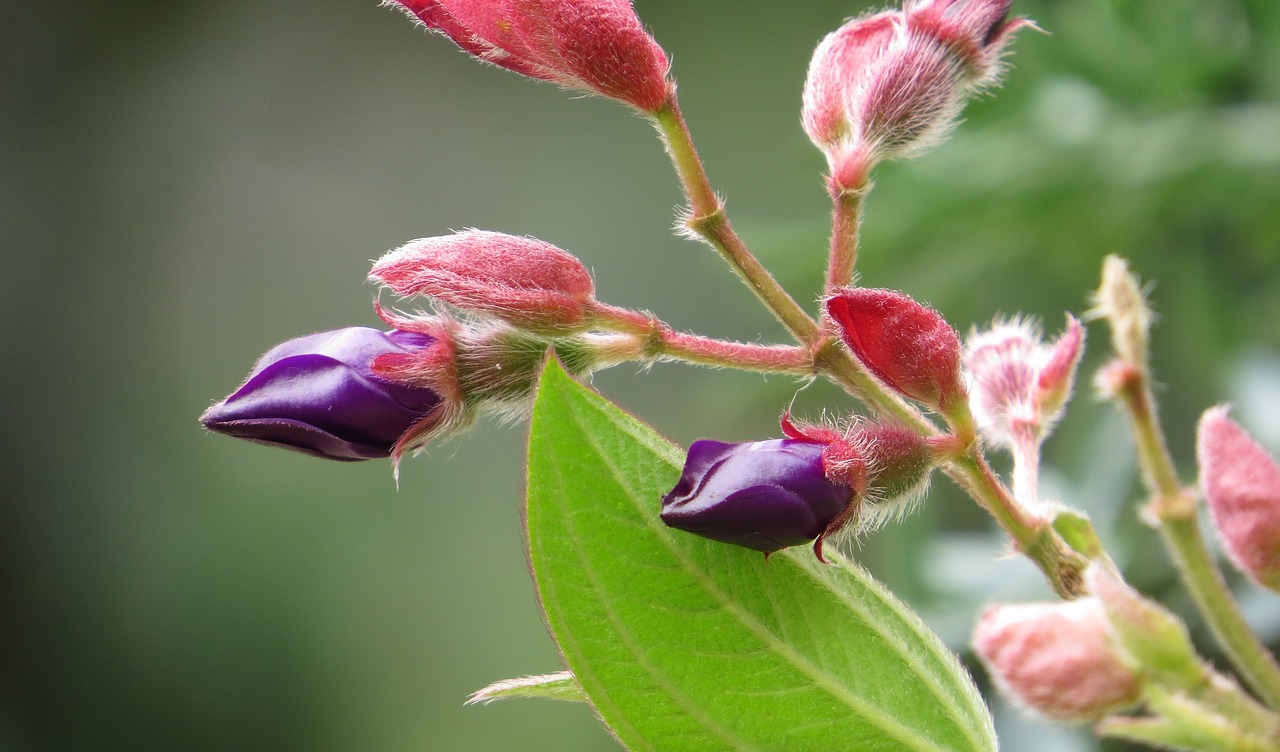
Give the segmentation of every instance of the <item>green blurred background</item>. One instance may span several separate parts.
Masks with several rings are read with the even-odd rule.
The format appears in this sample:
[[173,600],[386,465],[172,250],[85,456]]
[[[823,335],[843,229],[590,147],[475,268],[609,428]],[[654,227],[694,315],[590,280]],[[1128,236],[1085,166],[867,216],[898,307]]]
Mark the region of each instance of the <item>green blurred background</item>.
[[[570,95],[479,64],[372,1],[291,3],[94,0],[73,4],[7,4],[0,12],[0,225],[3,229],[1,415],[7,500],[0,504],[0,750],[610,750],[616,747],[585,706],[532,700],[462,708],[466,695],[493,680],[560,669],[526,573],[521,531],[523,427],[487,426],[404,464],[398,492],[387,463],[335,464],[203,434],[196,416],[237,385],[260,352],[290,336],[351,324],[372,325],[368,261],[409,239],[472,226],[538,236],[578,254],[595,272],[603,300],[652,309],[674,325],[728,338],[780,340],[783,334],[707,249],[669,234],[679,189],[647,124],[613,103]],[[860,271],[864,284],[901,288],[937,306],[961,329],[1022,310],[1058,328],[1064,310],[1083,311],[1104,254],[1124,254],[1147,280],[1161,317],[1153,340],[1165,420],[1189,481],[1193,425],[1202,408],[1224,399],[1271,449],[1280,449],[1280,7],[1271,0],[1018,0],[1052,35],[1020,32],[1005,87],[972,103],[955,138],[925,158],[882,168],[870,202]],[[800,299],[816,297],[828,225],[820,158],[798,128],[798,94],[814,43],[862,5],[859,1],[638,0],[638,11],[672,57],[687,118],[739,231]],[[1033,570],[1009,556],[979,511],[941,481],[921,514],[866,541],[855,553],[909,600],[953,645],[962,646],[981,603],[1046,595]],[[1047,489],[1091,513],[1135,583],[1185,609],[1162,553],[1135,517],[1136,488],[1123,424],[1087,392],[1106,340],[1095,324],[1081,393],[1050,447]],[[703,436],[737,440],[776,435],[776,416],[798,391],[794,381],[663,365],[597,374],[593,384],[682,444]],[[996,703],[1005,749],[1050,752],[1098,748],[1086,733],[1041,724]],[[1269,640],[1280,641],[1280,604],[1242,585],[1247,611]],[[851,408],[838,393],[815,384],[796,398],[799,413]]]

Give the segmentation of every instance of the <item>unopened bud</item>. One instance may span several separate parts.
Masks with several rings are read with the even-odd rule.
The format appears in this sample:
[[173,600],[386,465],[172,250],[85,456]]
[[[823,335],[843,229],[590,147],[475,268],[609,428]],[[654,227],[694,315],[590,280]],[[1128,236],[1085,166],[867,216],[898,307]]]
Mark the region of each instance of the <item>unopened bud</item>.
[[1066,721],[1089,721],[1136,703],[1141,697],[1143,679],[1115,642],[1105,611],[1097,598],[1083,598],[1066,602],[991,606],[983,613],[975,629],[973,647],[1000,687],[1022,704],[1049,717]]
[[999,324],[986,331],[972,334],[967,342],[964,357],[972,411],[979,428],[987,439],[1000,446],[1011,447],[1018,443],[1020,438],[1038,441],[1044,437],[1058,418],[1070,392],[1083,346],[1083,329],[1073,317],[1068,317],[1067,327],[1055,342],[1043,343],[1035,327],[1022,321]]
[[901,11],[885,11],[851,20],[820,42],[811,61],[803,96],[802,123],[811,140],[827,156],[834,190],[858,189],[865,184],[870,170],[879,160],[916,155],[940,141],[954,124],[967,96],[999,78],[1001,53],[1013,31],[1029,23],[1024,19],[1008,20],[1006,14],[1013,0],[927,0],[908,3]]
[[1110,254],[1104,261],[1101,281],[1098,289],[1093,296],[1094,307],[1089,311],[1089,317],[1106,319],[1111,327],[1113,348],[1121,361],[1144,369],[1147,359],[1148,338],[1152,315],[1147,303],[1145,294],[1136,276],[1130,270],[1126,260]]
[[869,288],[851,288],[838,291],[826,300],[827,312],[839,326],[844,341],[857,359],[873,374],[891,388],[945,414],[964,404],[965,396],[960,370],[961,348],[957,333],[938,312],[899,292]]
[[553,81],[563,86],[615,98],[649,113],[665,105],[674,87],[667,79],[668,60],[663,50],[645,30],[628,0],[386,0],[386,4],[398,6],[433,30],[442,33],[467,52],[480,59],[530,77]]
[[1197,446],[1200,481],[1215,526],[1228,556],[1235,565],[1264,587],[1280,591],[1280,467],[1272,456],[1246,432],[1228,417],[1228,408],[1219,406],[1206,411],[1199,424]]
[[824,445],[796,440],[784,439],[741,443],[727,443],[705,440],[696,441],[690,448],[682,474],[674,488],[662,500],[661,519],[669,526],[708,538],[768,553],[817,539],[855,501],[853,488],[829,480],[823,463]]
[[[935,462],[934,453],[927,440],[917,432],[903,425],[858,419],[845,428],[793,421],[789,413],[782,416],[781,423],[784,434],[790,438],[822,445],[824,469],[829,480],[854,488],[857,508],[840,522],[859,532],[875,530],[889,520],[902,518],[912,511],[925,494]],[[829,528],[826,537],[838,532],[839,528]]]
[[448,385],[439,381],[418,379],[408,382],[384,378],[376,373],[375,359],[392,356],[430,360],[448,359],[448,337],[408,331],[385,332],[363,327],[351,327],[288,340],[265,353],[240,388],[205,412],[201,419],[205,427],[215,432],[334,460],[363,460],[390,456],[401,438],[436,423],[452,411]]
[[414,240],[387,254],[375,263],[370,276],[402,296],[430,296],[467,311],[489,314],[522,328],[555,335],[581,326],[594,299],[594,283],[588,271],[576,257],[550,244],[536,239],[486,231],[470,230],[449,235]]

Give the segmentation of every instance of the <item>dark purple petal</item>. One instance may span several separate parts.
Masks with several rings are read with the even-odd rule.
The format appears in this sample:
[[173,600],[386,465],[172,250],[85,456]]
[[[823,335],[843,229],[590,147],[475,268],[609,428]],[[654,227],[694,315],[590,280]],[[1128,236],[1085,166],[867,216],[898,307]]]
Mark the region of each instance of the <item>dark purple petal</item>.
[[851,503],[852,489],[827,480],[824,473],[821,444],[786,439],[734,444],[703,440],[692,444],[682,476],[671,492],[664,496],[661,517],[667,525],[709,538],[766,552],[812,541]]
[[259,443],[275,445],[334,460],[361,460],[388,456],[397,439],[411,426],[440,404],[440,396],[430,388],[389,381],[371,373],[373,358],[388,353],[411,353],[431,345],[435,340],[428,335],[398,331],[389,333],[362,327],[352,327],[293,339],[270,350],[259,360],[244,385],[205,413],[201,420],[208,429]]

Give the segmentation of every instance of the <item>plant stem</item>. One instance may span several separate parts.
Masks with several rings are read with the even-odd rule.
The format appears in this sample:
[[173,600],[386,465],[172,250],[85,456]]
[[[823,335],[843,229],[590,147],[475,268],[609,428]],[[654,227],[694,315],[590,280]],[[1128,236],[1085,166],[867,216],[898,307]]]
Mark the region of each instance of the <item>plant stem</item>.
[[1146,518],[1156,526],[1194,600],[1217,640],[1248,685],[1273,709],[1280,709],[1280,669],[1275,658],[1248,625],[1203,538],[1197,519],[1198,500],[1194,493],[1181,487],[1154,406],[1145,363],[1131,369],[1117,394],[1130,419],[1145,480],[1152,497],[1144,511]]
[[1084,594],[1083,574],[1090,563],[1084,556],[1070,548],[1052,526],[1050,520],[1033,517],[1025,507],[1019,504],[997,477],[977,447],[970,447],[967,453],[953,459],[943,470],[990,514],[1013,540],[1017,549],[1036,563],[1058,595],[1065,599],[1072,599]]
[[740,278],[800,343],[811,344],[818,338],[819,327],[752,254],[730,225],[721,202],[712,189],[674,95],[668,104],[653,113],[653,117],[662,137],[690,205],[689,215],[684,225],[706,240],[723,256]]
[[1185,696],[1168,693],[1154,685],[1148,685],[1145,695],[1150,706],[1158,715],[1139,718],[1118,716],[1109,718],[1098,724],[1096,731],[1099,736],[1117,738],[1166,748],[1191,752],[1276,752],[1277,747],[1274,738],[1270,739],[1245,732],[1225,718]]
[[862,189],[838,192],[833,198],[833,214],[832,231],[824,291],[828,295],[838,288],[845,287],[851,284],[857,257],[862,210],[870,184]]
[[816,371],[808,348],[791,345],[764,345],[723,340],[677,331],[650,314],[596,302],[594,312],[596,324],[621,333],[615,334],[584,334],[560,341],[557,349],[566,350],[578,347],[581,351],[585,370],[596,370],[629,361],[673,360],[713,367],[728,367],[757,372],[810,376]]

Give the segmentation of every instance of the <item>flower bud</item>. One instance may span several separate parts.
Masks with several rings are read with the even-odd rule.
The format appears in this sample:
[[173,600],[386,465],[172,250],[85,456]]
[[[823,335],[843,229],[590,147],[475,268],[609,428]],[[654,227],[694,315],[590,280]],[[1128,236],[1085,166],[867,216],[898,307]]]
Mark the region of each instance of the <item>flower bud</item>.
[[588,271],[576,257],[546,242],[489,231],[470,230],[452,235],[418,239],[388,253],[376,262],[370,276],[402,296],[428,295],[464,310],[496,316],[515,326],[546,334],[560,334],[583,325],[594,299],[594,283]]
[[1132,367],[1145,369],[1152,312],[1147,302],[1145,293],[1136,276],[1129,268],[1127,260],[1110,254],[1104,261],[1100,285],[1093,295],[1094,306],[1088,313],[1089,318],[1105,318],[1111,327],[1113,348],[1120,360]]
[[423,332],[399,331],[384,332],[364,327],[351,327],[288,340],[264,354],[241,387],[205,412],[200,421],[213,431],[259,443],[284,447],[315,456],[337,460],[363,460],[390,456],[398,441],[416,427],[448,412],[449,405],[439,389],[420,382],[411,383],[389,380],[375,373],[374,360],[385,356],[428,357],[439,355],[448,345],[438,337]]
[[1002,690],[1031,709],[1063,721],[1089,721],[1136,703],[1141,697],[1143,680],[1127,656],[1116,646],[1103,606],[1096,598],[1083,598],[1066,602],[990,606],[981,616],[972,639],[974,648]]
[[828,480],[823,461],[823,444],[784,439],[741,443],[727,443],[705,440],[696,441],[690,448],[682,474],[674,488],[663,497],[661,519],[669,526],[719,541],[768,553],[814,540],[848,509],[855,498],[853,488]]
[[964,402],[965,394],[960,375],[961,346],[957,333],[938,312],[899,292],[869,288],[847,288],[837,292],[826,300],[826,309],[840,329],[844,341],[857,359],[872,373],[892,389],[946,414]]
[[849,21],[818,44],[810,65],[803,95],[802,123],[811,140],[828,158],[833,190],[852,190],[865,185],[870,169],[880,160],[919,154],[943,138],[954,124],[966,97],[999,78],[1001,53],[1013,31],[1029,23],[1024,19],[1005,19],[1012,0],[916,0],[900,11],[885,11]]
[[668,61],[664,51],[644,29],[628,0],[386,0],[387,4],[397,5],[431,29],[442,33],[467,52],[480,59],[530,77],[553,81],[563,86],[615,98],[650,113],[665,105],[674,87],[667,79]]
[[1234,564],[1261,585],[1280,592],[1280,467],[1272,456],[1247,433],[1228,417],[1228,408],[1220,406],[1206,411],[1199,424],[1197,446],[1200,481],[1215,526],[1228,556]]
[[1068,317],[1067,327],[1054,343],[1043,343],[1035,327],[1023,321],[998,324],[989,330],[971,335],[967,344],[964,358],[972,411],[980,430],[987,439],[997,445],[1011,447],[1018,443],[1019,437],[1039,441],[1046,435],[1058,418],[1071,390],[1075,372],[1083,347],[1083,329],[1074,317]]

